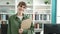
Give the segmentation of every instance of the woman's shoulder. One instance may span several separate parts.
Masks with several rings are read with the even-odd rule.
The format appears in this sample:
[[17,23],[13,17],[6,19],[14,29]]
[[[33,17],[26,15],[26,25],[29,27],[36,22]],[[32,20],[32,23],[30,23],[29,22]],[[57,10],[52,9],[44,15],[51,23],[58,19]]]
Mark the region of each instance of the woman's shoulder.
[[12,19],[16,17],[16,14],[12,15],[8,18],[11,19]]

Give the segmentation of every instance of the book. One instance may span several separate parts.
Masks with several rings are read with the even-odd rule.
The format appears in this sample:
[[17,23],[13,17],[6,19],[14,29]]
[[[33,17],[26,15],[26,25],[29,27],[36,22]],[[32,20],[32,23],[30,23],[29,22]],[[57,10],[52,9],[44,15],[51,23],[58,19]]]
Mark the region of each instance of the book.
[[47,15],[47,21],[51,20],[50,19],[50,15]]
[[34,28],[38,28],[39,30],[39,23],[35,23],[34,26]]
[[39,14],[35,14],[35,20],[39,20]]
[[43,16],[43,20],[47,20],[47,14],[44,14]]
[[7,21],[1,21],[2,24],[7,24]]
[[34,27],[35,28],[37,29],[42,28],[42,23],[38,22],[35,22]]
[[4,13],[2,16],[2,20],[6,20],[6,15]]
[[1,23],[0,25],[0,30],[1,28]]
[[42,20],[42,14],[40,14],[40,20]]
[[32,21],[32,19],[25,19],[27,20],[23,20],[21,24],[21,28],[24,29],[29,29],[31,25]]
[[9,16],[10,15],[6,15],[6,20],[8,20]]
[[0,15],[0,21],[1,19],[1,13]]

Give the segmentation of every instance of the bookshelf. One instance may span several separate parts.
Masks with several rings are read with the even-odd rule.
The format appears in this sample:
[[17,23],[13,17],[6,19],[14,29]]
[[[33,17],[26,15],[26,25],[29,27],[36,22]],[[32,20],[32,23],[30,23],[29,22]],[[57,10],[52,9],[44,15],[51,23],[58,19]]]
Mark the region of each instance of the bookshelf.
[[1,1],[0,4],[0,14],[3,14],[1,13],[5,14],[9,14],[13,13],[14,15],[15,11],[15,0],[0,0]]
[[[0,34],[7,34],[7,29],[6,28],[7,28],[8,25],[8,19],[11,15],[15,14],[15,0],[0,0]],[[5,33],[1,32],[4,31]],[[4,30],[4,29],[6,29]],[[1,31],[1,30],[3,30]],[[6,30],[6,31],[5,31]]]
[[[27,6],[27,8],[24,12],[24,14],[28,15],[31,19],[32,18],[34,26],[35,27],[37,28],[34,28],[34,34],[36,34],[38,31],[38,33],[42,31],[43,29],[43,24],[50,24],[51,22],[51,17],[52,5],[52,1],[50,0],[48,0],[48,3],[44,2],[47,0],[18,0],[17,3],[18,5],[18,2],[22,1],[26,2]],[[8,24],[8,19],[11,15],[15,14],[15,0],[2,0],[4,1],[0,0],[1,1],[0,4],[0,24]],[[35,26],[35,24],[36,24],[36,25]]]
[[2,0],[4,1],[0,0],[1,1],[0,4],[0,21],[7,21],[9,17],[9,15],[15,14],[15,0]]
[[[33,3],[35,4],[33,5],[34,7],[33,8],[34,10],[33,10],[33,13],[34,13],[34,18],[33,18],[33,21],[35,24],[36,22],[43,25],[43,24],[51,24],[51,16],[52,14],[51,14],[51,11],[52,11],[52,0],[47,0],[48,2],[46,3],[46,0],[34,0],[34,2]],[[35,30],[35,34],[38,34],[39,33],[40,34],[42,30],[43,31],[43,28],[44,26],[42,26],[42,28],[36,29],[36,30],[34,29]],[[38,27],[38,26],[37,27]],[[40,33],[39,32],[40,32]]]
[[[22,1],[23,1],[27,3],[27,8],[24,12],[24,14],[28,15],[31,19],[32,18],[34,26],[37,22],[39,25],[41,25],[41,27],[42,28],[37,29],[39,28],[34,28],[34,32],[35,30],[34,34],[36,34],[36,32],[41,32],[43,29],[43,24],[51,24],[51,17],[52,5],[52,1],[51,0],[47,0],[49,2],[47,3],[46,4],[46,0],[17,0],[19,1],[17,2]],[[37,25],[37,27],[38,27],[38,26]],[[39,26],[39,27],[40,27],[40,26]]]
[[[45,20],[49,21],[50,20],[51,22],[51,12],[52,8],[51,10],[52,4],[46,4],[45,5],[44,0],[43,0],[36,1],[38,0],[34,1],[34,13],[36,18],[36,14],[37,15],[40,15],[38,16],[37,17],[39,17],[38,21],[39,19],[44,21]],[[49,1],[50,3],[52,2],[50,1]],[[39,2],[40,1],[42,2]],[[34,20],[35,20],[35,19],[34,18]]]

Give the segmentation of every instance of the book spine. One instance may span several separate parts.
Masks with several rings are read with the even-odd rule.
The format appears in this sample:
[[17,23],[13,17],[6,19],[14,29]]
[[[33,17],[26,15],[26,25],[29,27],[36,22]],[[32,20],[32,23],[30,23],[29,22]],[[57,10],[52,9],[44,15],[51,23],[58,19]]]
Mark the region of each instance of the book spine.
[[0,23],[0,30],[1,28],[1,21]]
[[6,16],[6,20],[8,20],[9,16],[7,14]]
[[40,14],[40,20],[42,20],[42,14]]
[[49,21],[49,15],[47,15],[47,21]]
[[35,14],[35,20],[39,20],[39,14]]
[[44,14],[43,19],[46,20],[47,20],[47,16],[48,15]]
[[39,24],[37,24],[37,28],[39,29]]
[[1,13],[0,15],[0,21],[1,19]]
[[6,20],[6,15],[2,15],[2,20]]

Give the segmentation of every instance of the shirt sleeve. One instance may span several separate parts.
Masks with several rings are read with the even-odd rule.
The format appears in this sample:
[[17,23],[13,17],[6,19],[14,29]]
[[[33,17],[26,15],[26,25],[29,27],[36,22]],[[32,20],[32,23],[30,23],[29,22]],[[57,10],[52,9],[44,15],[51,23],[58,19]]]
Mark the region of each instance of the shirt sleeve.
[[10,18],[8,21],[8,27],[7,34],[11,34],[11,27]]

